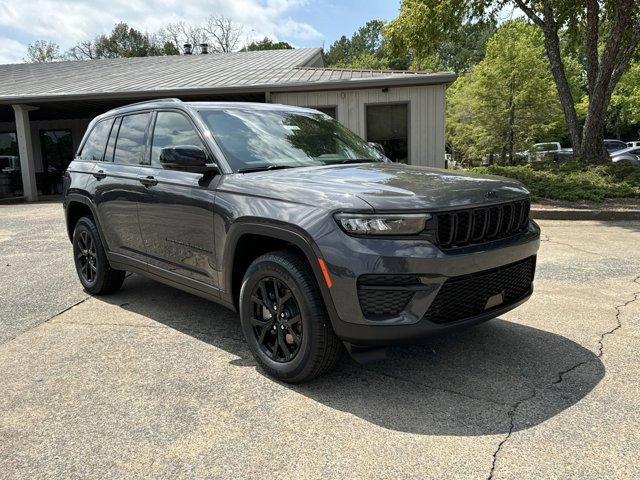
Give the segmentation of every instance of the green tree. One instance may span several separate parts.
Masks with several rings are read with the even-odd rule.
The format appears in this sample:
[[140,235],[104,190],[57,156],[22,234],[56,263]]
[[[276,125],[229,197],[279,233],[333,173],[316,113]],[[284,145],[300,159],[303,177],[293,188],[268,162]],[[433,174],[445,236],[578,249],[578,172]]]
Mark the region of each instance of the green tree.
[[59,46],[51,41],[45,40],[38,40],[33,43],[28,45],[27,50],[27,58],[23,60],[30,63],[40,63],[57,61],[62,59]]
[[240,50],[243,51],[260,51],[267,50],[290,49],[294,49],[289,43],[282,41],[276,42],[265,36],[265,38],[259,41],[254,41],[249,44]]
[[[512,159],[515,153],[529,147],[533,142],[555,139],[565,128],[562,110],[544,52],[544,37],[537,28],[523,21],[517,20],[504,23],[487,43],[487,51],[484,59],[454,83],[448,92],[447,123],[448,142],[467,159],[476,159],[489,154],[498,154],[504,163]],[[575,62],[571,68],[573,88],[577,90],[579,72]]]
[[[609,129],[615,133],[619,139],[624,130],[630,133],[630,126],[636,126],[640,125],[640,60],[633,63],[629,69],[622,77],[612,95],[607,122]],[[632,132],[637,136],[640,132]]]
[[96,58],[140,57],[149,56],[157,56],[163,54],[162,48],[157,45],[149,35],[130,27],[126,23],[122,22],[116,25],[110,34],[98,36],[95,42],[95,52]]
[[421,69],[444,70],[451,70],[459,74],[467,71],[483,59],[485,55],[487,42],[491,36],[495,33],[497,26],[495,20],[485,20],[487,21],[468,22],[463,24],[457,32],[437,45],[431,61],[423,65],[415,65]]
[[[496,17],[503,8],[519,8],[543,34],[545,51],[562,106],[570,140],[574,149],[588,162],[606,161],[608,157],[602,143],[606,113],[614,90],[623,74],[627,70],[640,42],[640,2],[633,0],[602,1],[593,0],[402,0],[399,16],[386,27],[386,34],[394,48],[409,49],[418,61],[429,58],[435,51],[438,44],[460,29],[465,22]],[[588,99],[583,128],[578,120],[577,99],[573,97],[567,69],[567,62],[562,52],[561,37],[565,31],[581,42]]]
[[375,69],[407,69],[411,63],[411,59],[408,53],[402,52],[391,55],[382,32],[385,24],[380,20],[370,20],[349,38],[343,36],[336,40],[325,53],[325,62],[328,66],[350,68]]

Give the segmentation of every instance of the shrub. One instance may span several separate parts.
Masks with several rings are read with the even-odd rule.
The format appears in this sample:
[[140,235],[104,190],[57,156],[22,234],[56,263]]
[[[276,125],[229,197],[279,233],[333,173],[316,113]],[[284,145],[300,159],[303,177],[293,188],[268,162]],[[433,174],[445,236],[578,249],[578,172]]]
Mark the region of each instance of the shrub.
[[640,197],[640,166],[635,165],[612,163],[594,166],[585,164],[575,159],[561,164],[551,162],[547,163],[540,162],[530,165],[473,167],[471,171],[502,176],[515,179],[523,183],[530,191],[534,198],[542,198],[573,201],[580,200],[588,200],[600,202],[606,198]]

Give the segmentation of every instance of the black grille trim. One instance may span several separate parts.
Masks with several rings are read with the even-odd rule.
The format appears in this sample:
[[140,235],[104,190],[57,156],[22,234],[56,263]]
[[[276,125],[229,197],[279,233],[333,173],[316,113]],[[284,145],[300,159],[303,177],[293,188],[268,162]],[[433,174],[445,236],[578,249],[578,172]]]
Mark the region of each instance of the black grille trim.
[[436,232],[435,236],[437,245],[443,250],[485,243],[491,241],[510,237],[527,230],[529,222],[530,200],[522,200],[492,206],[438,213],[434,214],[435,218]]
[[420,280],[417,276],[411,275],[376,274],[367,274],[358,277],[358,296],[361,309],[364,316],[373,319],[380,318],[380,319],[397,316],[404,310],[412,298],[415,292],[415,287],[421,285]]
[[471,318],[490,311],[492,308],[485,309],[489,298],[498,294],[502,294],[503,302],[493,308],[501,308],[513,304],[526,297],[532,290],[532,284],[535,272],[536,257],[532,256],[524,260],[509,265],[464,276],[452,277],[445,281],[425,315],[423,319],[440,324],[449,323]]

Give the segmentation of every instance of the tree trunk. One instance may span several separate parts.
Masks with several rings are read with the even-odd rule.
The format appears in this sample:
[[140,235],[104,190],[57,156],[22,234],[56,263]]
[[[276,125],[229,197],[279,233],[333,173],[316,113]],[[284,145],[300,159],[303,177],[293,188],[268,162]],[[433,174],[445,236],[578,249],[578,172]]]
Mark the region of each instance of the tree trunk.
[[[564,113],[570,138],[574,151],[587,162],[604,162],[609,158],[602,142],[606,113],[610,103],[612,93],[622,75],[626,70],[640,42],[640,20],[633,15],[634,0],[616,0],[613,4],[613,14],[607,18],[611,28],[600,61],[598,61],[599,26],[601,22],[600,2],[593,0],[586,0],[586,23],[584,43],[587,74],[589,105],[583,130],[580,132],[576,112],[561,56],[558,32],[559,26],[554,16],[552,4],[548,2],[530,2],[526,0],[513,0],[527,17],[542,29],[545,39],[545,47]],[[537,11],[536,7],[541,7],[541,11]]]
[[556,23],[547,18],[543,29],[545,40],[545,47],[549,61],[551,70],[556,86],[563,111],[571,143],[575,153],[580,153],[582,146],[582,139],[580,127],[570,86],[566,76],[560,49],[560,43]]
[[510,92],[508,106],[509,117],[508,118],[507,148],[508,156],[508,164],[513,164],[514,148],[514,143],[515,105],[515,80],[512,75],[510,82]]

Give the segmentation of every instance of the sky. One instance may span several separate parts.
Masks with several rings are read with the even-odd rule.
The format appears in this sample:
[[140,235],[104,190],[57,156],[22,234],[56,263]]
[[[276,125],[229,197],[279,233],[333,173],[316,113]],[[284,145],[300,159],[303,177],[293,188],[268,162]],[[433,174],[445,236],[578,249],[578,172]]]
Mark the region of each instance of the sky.
[[259,39],[267,36],[275,40],[286,41],[297,47],[327,47],[343,34],[349,36],[370,19],[391,20],[397,16],[400,0],[160,0],[0,0],[0,64],[22,62],[26,54],[27,45],[37,40],[50,40],[60,45],[63,52],[81,40],[91,39],[99,34],[109,32],[117,22],[123,21],[142,31],[153,32],[168,23],[182,21],[196,24],[212,14],[225,16],[244,26],[244,40]]

